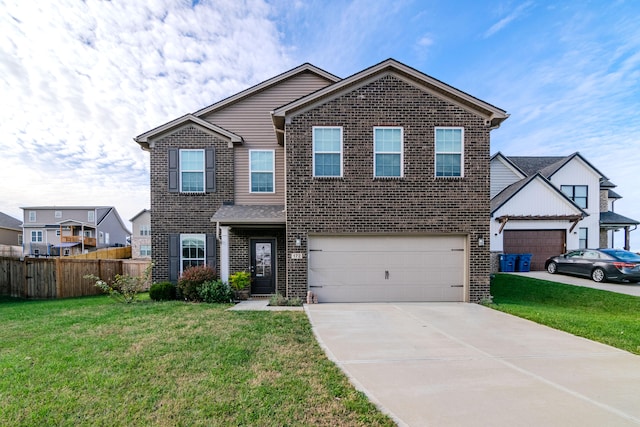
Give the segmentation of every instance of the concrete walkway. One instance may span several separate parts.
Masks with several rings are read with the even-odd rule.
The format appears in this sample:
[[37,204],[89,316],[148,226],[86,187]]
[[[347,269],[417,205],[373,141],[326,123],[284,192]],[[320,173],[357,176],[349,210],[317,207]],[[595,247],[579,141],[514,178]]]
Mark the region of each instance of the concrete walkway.
[[512,274],[560,283],[569,284],[579,286],[587,287],[635,296],[640,296],[640,283],[596,283],[590,279],[579,277],[560,274],[550,274],[545,271],[534,271],[532,272],[526,272],[522,273],[518,272],[514,273],[506,273],[508,274]]
[[328,355],[371,400],[388,413],[402,426],[562,426],[640,426],[640,357],[475,304],[444,303],[332,304],[305,305],[316,337]]

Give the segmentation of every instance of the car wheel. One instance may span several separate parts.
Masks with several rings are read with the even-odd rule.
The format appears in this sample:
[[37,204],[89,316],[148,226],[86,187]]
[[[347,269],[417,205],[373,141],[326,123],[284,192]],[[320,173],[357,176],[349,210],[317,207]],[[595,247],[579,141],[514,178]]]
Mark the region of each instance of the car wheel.
[[600,268],[597,268],[592,271],[591,276],[592,280],[599,283],[605,281],[606,277],[604,270]]
[[555,274],[557,271],[557,265],[555,262],[551,262],[547,265],[547,269],[548,273],[553,274]]

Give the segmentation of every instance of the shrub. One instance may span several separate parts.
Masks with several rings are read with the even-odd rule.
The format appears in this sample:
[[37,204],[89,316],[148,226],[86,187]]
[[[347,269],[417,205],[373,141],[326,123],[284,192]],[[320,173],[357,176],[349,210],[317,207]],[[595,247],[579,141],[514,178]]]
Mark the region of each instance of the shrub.
[[228,284],[220,280],[213,281],[207,281],[200,285],[198,289],[200,300],[206,303],[228,303],[232,301],[233,297],[233,292]]
[[149,295],[152,300],[158,301],[175,300],[176,298],[176,287],[172,282],[164,281],[166,282],[155,283],[151,286],[149,291]]
[[138,293],[139,293],[146,289],[147,285],[150,281],[153,263],[150,263],[141,276],[137,277],[116,274],[114,279],[109,283],[94,275],[85,275],[84,278],[87,279],[95,280],[95,286],[99,288],[106,293],[119,302],[128,303],[134,302],[137,298]]
[[214,269],[206,265],[200,265],[198,266],[193,266],[186,269],[182,274],[178,280],[177,287],[177,292],[179,297],[191,301],[200,301],[200,296],[197,290],[204,282],[216,280],[216,273]]
[[239,291],[244,289],[250,286],[251,282],[251,273],[244,271],[240,271],[233,274],[229,277],[229,284],[234,290]]

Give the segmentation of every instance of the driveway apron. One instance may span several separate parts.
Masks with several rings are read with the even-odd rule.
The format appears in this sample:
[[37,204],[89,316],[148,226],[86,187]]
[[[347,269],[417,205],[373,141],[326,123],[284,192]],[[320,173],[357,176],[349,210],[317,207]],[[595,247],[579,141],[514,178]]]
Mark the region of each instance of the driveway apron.
[[411,303],[361,304],[344,303],[306,305],[305,309],[317,338],[326,353],[368,397],[400,425],[419,426],[640,426],[640,357],[618,349],[575,336],[475,304],[459,303]]

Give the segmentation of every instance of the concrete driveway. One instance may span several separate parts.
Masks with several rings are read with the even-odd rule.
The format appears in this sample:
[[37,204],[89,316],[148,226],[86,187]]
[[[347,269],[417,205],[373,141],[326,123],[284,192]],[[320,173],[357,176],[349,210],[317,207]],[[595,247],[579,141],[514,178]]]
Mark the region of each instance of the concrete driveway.
[[420,426],[640,426],[640,357],[632,354],[543,326],[475,304],[443,303],[332,304],[327,303],[304,306],[317,338],[327,354],[371,400],[394,418],[399,425]]

